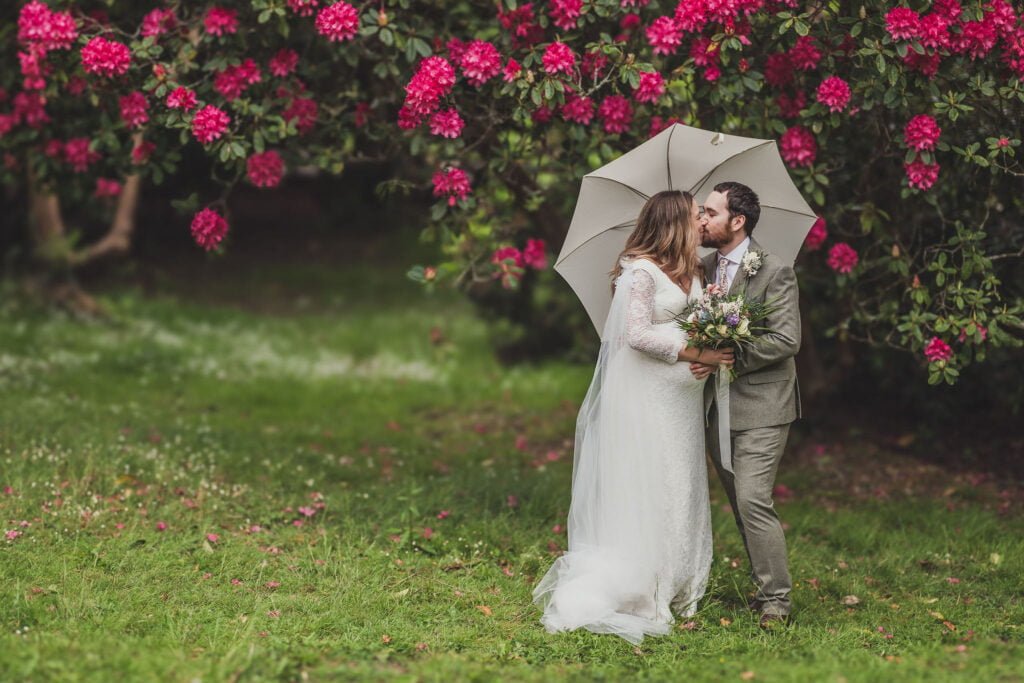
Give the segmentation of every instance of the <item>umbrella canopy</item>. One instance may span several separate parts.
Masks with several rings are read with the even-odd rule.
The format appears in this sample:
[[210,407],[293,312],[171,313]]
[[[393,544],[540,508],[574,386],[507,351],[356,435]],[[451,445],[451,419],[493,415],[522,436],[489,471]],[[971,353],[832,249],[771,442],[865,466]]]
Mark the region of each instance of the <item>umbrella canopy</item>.
[[775,141],[735,136],[674,124],[649,140],[604,166],[584,176],[571,224],[554,268],[570,285],[580,299],[599,333],[603,328],[611,300],[609,274],[634,227],[642,206],[652,195],[665,190],[687,190],[702,202],[717,183],[729,180],[746,184],[759,194],[761,213],[756,229],[756,238],[765,249],[788,261],[794,261],[816,217],[792,181],[780,155]]

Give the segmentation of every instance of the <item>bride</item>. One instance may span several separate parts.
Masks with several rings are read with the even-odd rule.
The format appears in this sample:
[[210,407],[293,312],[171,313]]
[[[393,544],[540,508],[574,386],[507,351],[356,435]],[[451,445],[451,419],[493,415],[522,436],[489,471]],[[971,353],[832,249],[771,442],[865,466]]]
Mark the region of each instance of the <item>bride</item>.
[[689,192],[663,191],[648,199],[611,275],[613,294],[595,373],[577,419],[567,552],[558,558],[534,590],[534,602],[544,609],[541,621],[549,632],[584,628],[597,633],[611,633],[638,644],[645,635],[667,634],[673,621],[670,606],[681,616],[692,616],[705,590],[711,563],[712,543],[704,435],[703,379],[695,379],[686,361],[732,365],[732,350],[691,349],[673,319],[702,294],[702,267],[697,252],[699,237],[699,208]]

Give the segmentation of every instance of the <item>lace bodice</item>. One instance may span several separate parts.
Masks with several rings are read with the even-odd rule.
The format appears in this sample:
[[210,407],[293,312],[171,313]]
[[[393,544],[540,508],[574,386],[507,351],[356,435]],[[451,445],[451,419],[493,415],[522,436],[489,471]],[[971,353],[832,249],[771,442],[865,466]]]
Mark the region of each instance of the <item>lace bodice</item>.
[[699,296],[700,288],[699,278],[695,276],[689,296],[655,264],[647,259],[640,258],[621,262],[624,267],[634,267],[630,294],[626,329],[627,341],[632,348],[669,363],[677,363],[679,351],[686,345],[686,334],[674,324],[676,316],[683,312],[691,300]]

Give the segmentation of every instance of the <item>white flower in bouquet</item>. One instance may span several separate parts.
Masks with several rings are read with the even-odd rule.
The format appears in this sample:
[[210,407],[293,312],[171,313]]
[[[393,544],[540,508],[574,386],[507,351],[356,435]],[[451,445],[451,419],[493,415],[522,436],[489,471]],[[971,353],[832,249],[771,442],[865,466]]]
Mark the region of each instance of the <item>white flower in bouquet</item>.
[[737,332],[741,335],[747,335],[749,331],[749,318],[743,317],[737,327]]

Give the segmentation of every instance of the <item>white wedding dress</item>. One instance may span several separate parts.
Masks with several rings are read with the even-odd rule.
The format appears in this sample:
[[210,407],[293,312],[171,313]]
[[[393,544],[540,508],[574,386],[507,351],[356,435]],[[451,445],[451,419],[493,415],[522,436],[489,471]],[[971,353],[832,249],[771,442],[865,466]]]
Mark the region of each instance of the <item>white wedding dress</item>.
[[677,355],[687,336],[672,319],[701,294],[701,281],[695,277],[689,296],[649,259],[623,260],[603,335],[597,368],[577,420],[571,504],[568,521],[568,551],[557,560],[533,591],[534,602],[544,609],[541,621],[549,632],[585,628],[596,633],[612,633],[638,644],[645,635],[666,634],[674,621],[670,606],[681,616],[692,616],[706,588],[713,553],[704,433],[703,380],[694,379],[687,362],[677,362]]

